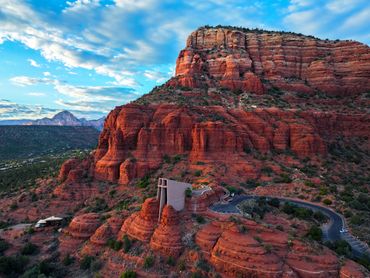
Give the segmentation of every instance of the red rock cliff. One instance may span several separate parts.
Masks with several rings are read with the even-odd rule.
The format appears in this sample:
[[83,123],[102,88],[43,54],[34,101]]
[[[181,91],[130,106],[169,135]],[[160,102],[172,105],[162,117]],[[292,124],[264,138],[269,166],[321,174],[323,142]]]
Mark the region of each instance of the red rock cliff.
[[369,78],[370,72],[370,54],[369,47],[360,43],[351,41],[338,41],[320,40],[315,38],[293,34],[270,32],[254,32],[247,30],[242,30],[222,28],[201,28],[190,35],[187,41],[186,48],[181,51],[177,61],[176,72],[179,84],[184,86],[195,87],[206,84],[214,87],[218,86],[260,94],[264,93],[267,83],[283,90],[292,90],[296,92],[308,92],[316,90],[335,95],[357,94],[363,92],[367,92],[370,88]]
[[[222,160],[231,167],[248,161],[247,152],[255,150],[261,153],[291,151],[302,157],[327,154],[328,142],[337,136],[368,137],[370,128],[369,114],[362,109],[370,102],[360,94],[370,89],[370,54],[369,47],[356,42],[342,42],[324,41],[308,37],[283,33],[260,33],[218,28],[207,29],[203,28],[191,34],[188,39],[186,48],[181,52],[177,61],[176,76],[163,85],[134,103],[115,108],[107,117],[95,156],[95,169],[94,174],[96,178],[126,184],[134,178],[141,177],[160,166],[165,155],[184,154],[190,162],[205,160],[209,163]],[[297,101],[297,93],[306,93],[311,95]],[[319,93],[338,96],[320,99]],[[270,90],[278,90],[284,96],[269,94]],[[241,176],[250,170],[241,168]],[[250,100],[256,101],[261,105],[251,105]]]

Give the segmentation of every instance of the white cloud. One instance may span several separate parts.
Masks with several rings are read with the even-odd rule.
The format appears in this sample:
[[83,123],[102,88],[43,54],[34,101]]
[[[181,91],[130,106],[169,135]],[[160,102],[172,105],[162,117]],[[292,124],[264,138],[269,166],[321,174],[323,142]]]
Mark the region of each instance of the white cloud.
[[51,73],[49,72],[43,72],[43,74],[46,78],[47,77],[51,76]]
[[36,62],[36,61],[32,59],[28,59],[27,61],[29,62],[31,66],[39,68],[37,67],[41,67],[41,65]]
[[45,93],[37,92],[31,92],[26,95],[37,97],[45,96]]
[[55,82],[54,80],[46,78],[39,78],[24,76],[18,76],[10,78],[12,79],[9,80],[15,85],[23,87],[32,85],[41,84],[54,84]]
[[149,79],[152,80],[156,81],[156,83],[162,83],[166,81],[171,75],[168,73],[164,73],[160,71],[152,70],[145,70],[144,72],[144,76]]
[[[121,105],[130,101],[134,100],[141,95],[131,88],[119,86],[79,86],[71,85],[56,79],[46,78],[40,78],[24,76],[17,76],[10,79],[13,84],[24,87],[27,86],[31,86],[41,84],[52,85],[53,89],[62,97],[54,103],[71,109],[75,109],[83,111],[97,111],[106,113],[116,106]],[[43,96],[43,93],[33,92],[27,94],[33,96]]]
[[116,0],[114,1],[117,7],[121,7],[129,11],[139,10],[144,9],[149,9],[153,7],[158,1],[152,0],[142,0],[138,1],[128,0]]
[[[320,10],[314,9],[310,10],[295,12],[288,15],[284,18],[284,23],[289,26],[294,26],[295,31],[301,32],[307,34],[307,35],[312,34],[316,34],[317,30],[319,30],[325,20],[325,17],[320,15]],[[320,16],[320,21],[318,19]]]
[[0,99],[0,120],[4,120],[25,119],[38,119],[44,117],[49,117],[53,116],[56,112],[60,112],[62,110],[46,108],[40,105],[24,105],[9,101],[10,100]]
[[368,8],[364,9],[357,13],[351,16],[347,19],[345,21],[343,25],[342,24],[342,29],[349,29],[360,28],[364,26],[367,28],[369,27],[370,19],[370,5]]

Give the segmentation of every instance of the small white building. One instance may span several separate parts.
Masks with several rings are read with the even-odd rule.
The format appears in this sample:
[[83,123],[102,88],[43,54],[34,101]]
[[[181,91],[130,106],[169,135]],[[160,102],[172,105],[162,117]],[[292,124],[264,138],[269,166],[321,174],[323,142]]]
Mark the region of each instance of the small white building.
[[163,178],[159,178],[158,182],[157,197],[159,201],[159,219],[160,221],[161,214],[164,206],[168,204],[172,206],[176,211],[180,211],[184,209],[185,205],[185,192],[187,189],[192,187],[192,185],[188,183],[179,182],[172,180]]
[[43,219],[41,219],[35,224],[35,228],[39,228],[49,226],[53,226],[60,225],[63,219],[64,218],[53,216]]

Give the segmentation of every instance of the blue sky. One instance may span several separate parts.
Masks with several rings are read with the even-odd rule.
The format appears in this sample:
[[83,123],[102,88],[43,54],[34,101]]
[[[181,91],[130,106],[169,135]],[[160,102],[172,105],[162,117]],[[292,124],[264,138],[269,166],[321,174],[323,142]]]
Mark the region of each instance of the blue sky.
[[242,0],[109,0],[49,0],[0,0],[0,120],[25,118],[29,119],[50,116],[61,110],[69,110],[81,117],[97,118],[107,113],[116,106],[126,103],[151,90],[154,86],[162,83],[173,75],[176,58],[180,49],[184,47],[187,35],[200,26],[220,24],[298,32],[323,38],[336,39],[354,39],[370,45],[370,2],[366,0],[293,0],[258,1]]

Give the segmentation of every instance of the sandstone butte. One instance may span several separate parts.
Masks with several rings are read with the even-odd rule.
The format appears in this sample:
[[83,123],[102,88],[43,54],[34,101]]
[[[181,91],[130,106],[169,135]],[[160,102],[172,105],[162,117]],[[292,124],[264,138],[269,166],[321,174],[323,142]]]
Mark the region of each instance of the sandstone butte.
[[[257,171],[250,153],[293,153],[300,158],[326,157],[330,143],[339,138],[370,138],[370,117],[367,108],[370,104],[366,95],[370,88],[370,51],[368,46],[352,41],[330,41],[289,33],[259,32],[236,28],[200,28],[189,36],[185,49],[181,51],[177,60],[175,76],[162,86],[154,88],[152,92],[129,104],[115,108],[106,119],[97,148],[91,157],[83,161],[69,160],[61,168],[59,179],[62,183],[53,192],[65,199],[73,197],[84,198],[93,191],[78,186],[80,180],[86,176],[123,185],[161,169],[165,157],[180,155],[185,159],[183,170],[196,170],[199,162],[206,163],[207,170],[216,173],[210,181],[213,192],[187,201],[185,212],[181,215],[186,221],[179,221],[179,215],[172,207],[166,206],[158,223],[158,201],[154,198],[147,198],[139,211],[132,214],[125,219],[114,217],[101,225],[98,215],[92,213],[79,215],[73,220],[60,239],[60,251],[67,255],[85,242],[81,254],[94,254],[104,248],[104,242],[112,237],[121,240],[124,235],[165,256],[183,257],[192,262],[199,257],[183,243],[185,234],[191,230],[202,254],[223,277],[234,277],[241,274],[247,277],[339,277],[365,277],[361,268],[352,261],[340,262],[336,255],[324,246],[319,252],[309,244],[296,240],[290,242],[288,233],[245,220],[238,224],[225,217],[212,215],[213,220],[196,231],[189,220],[191,212],[207,214],[207,207],[222,194],[219,177],[232,176],[238,182],[255,177]],[[122,271],[135,265],[139,270],[143,263],[143,258],[121,253],[109,256],[107,264],[102,271],[105,277]],[[247,232],[241,230],[239,225],[245,225]],[[370,147],[367,140],[366,149]]]
[[[201,28],[190,35],[185,49],[181,51],[177,60],[175,77],[135,102],[115,108],[107,117],[94,157],[94,177],[98,179],[127,184],[133,179],[143,177],[160,166],[165,155],[185,154],[190,162],[201,161],[213,162],[221,161],[232,167],[248,160],[246,152],[256,150],[262,153],[291,151],[300,157],[326,156],[329,142],[339,136],[350,137],[369,137],[370,125],[369,114],[360,108],[369,106],[370,101],[362,96],[370,90],[370,52],[368,46],[353,41],[327,41],[292,34],[260,33],[221,28]],[[349,103],[363,104],[341,111],[337,107],[345,107]],[[241,167],[240,172],[249,173]],[[302,98],[307,101],[302,107]]]

